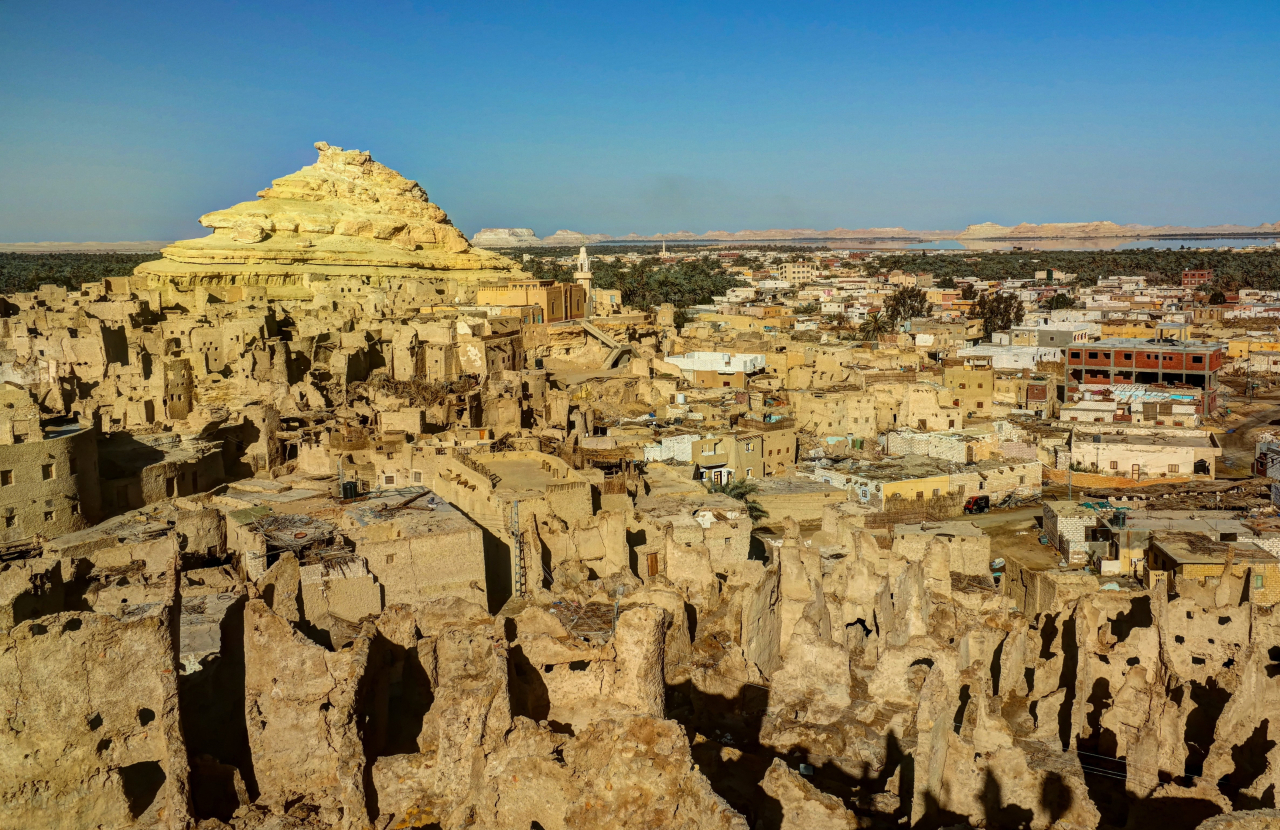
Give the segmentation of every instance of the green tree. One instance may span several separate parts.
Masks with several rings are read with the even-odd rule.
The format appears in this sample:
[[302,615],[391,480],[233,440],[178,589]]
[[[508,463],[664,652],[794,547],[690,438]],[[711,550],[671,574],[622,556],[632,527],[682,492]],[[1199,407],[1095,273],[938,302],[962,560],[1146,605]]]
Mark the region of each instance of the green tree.
[[810,302],[797,306],[794,311],[799,315],[810,315],[817,314],[821,308],[820,304],[816,302]]
[[939,279],[936,285],[936,287],[944,289],[955,289],[957,284],[953,276],[947,275]]
[[884,303],[883,312],[892,326],[907,320],[928,316],[932,306],[924,290],[917,288],[904,287],[888,297]]
[[1042,307],[1048,310],[1052,310],[1074,308],[1077,302],[1069,295],[1060,293],[1054,295],[1042,304]]
[[877,340],[880,335],[888,333],[892,330],[892,325],[888,319],[883,314],[876,312],[871,312],[867,316],[863,323],[859,326],[859,333],[864,340]]
[[984,326],[984,339],[990,339],[992,332],[1006,330],[1015,325],[1021,325],[1025,313],[1021,301],[1013,294],[999,292],[993,295],[982,295],[970,312],[970,319],[982,319]]
[[595,287],[620,290],[624,304],[638,308],[646,309],[668,302],[680,308],[707,303],[714,296],[723,294],[730,288],[742,286],[742,282],[717,265],[701,259],[664,265],[656,257],[647,257],[627,267],[616,263],[600,263],[593,282]]
[[748,515],[754,524],[769,516],[768,511],[757,501],[749,498],[759,490],[759,485],[747,479],[735,479],[728,482],[711,482],[705,484],[708,493],[722,493],[736,500],[743,502]]
[[1226,297],[1224,292],[1219,289],[1214,289],[1210,294],[1208,298],[1208,303],[1211,305],[1220,305],[1226,303]]
[[961,286],[961,300],[970,301],[976,299],[977,293],[972,283],[966,283]]

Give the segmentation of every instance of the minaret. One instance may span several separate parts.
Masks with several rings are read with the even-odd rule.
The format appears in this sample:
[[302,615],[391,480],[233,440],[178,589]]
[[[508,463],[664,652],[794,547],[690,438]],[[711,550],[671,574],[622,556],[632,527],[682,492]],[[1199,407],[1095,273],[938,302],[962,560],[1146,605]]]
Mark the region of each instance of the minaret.
[[585,246],[581,246],[574,281],[585,290],[584,308],[584,314],[586,318],[593,317],[594,311],[592,281],[589,258]]

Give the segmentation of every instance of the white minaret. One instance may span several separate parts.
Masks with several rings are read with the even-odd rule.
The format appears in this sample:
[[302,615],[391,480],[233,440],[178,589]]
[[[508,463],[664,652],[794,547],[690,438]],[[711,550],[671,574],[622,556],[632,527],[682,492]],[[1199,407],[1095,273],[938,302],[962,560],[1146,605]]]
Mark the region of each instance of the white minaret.
[[594,315],[593,292],[589,258],[585,246],[581,246],[574,280],[584,289],[585,294],[584,305],[584,314],[587,319]]

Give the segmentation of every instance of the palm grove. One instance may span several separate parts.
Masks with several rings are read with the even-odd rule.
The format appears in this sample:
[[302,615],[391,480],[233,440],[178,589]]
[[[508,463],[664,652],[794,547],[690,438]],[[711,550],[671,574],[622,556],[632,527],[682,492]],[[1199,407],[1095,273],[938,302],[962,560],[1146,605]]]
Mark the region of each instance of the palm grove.
[[[623,304],[636,308],[649,308],[669,302],[678,308],[709,303],[715,295],[723,295],[728,289],[745,285],[741,280],[701,258],[664,265],[658,257],[645,257],[637,262],[627,263],[618,261],[598,260],[592,263],[593,283],[595,288],[619,290]],[[573,269],[553,260],[531,258],[524,263],[524,268],[536,278],[568,282],[574,279]]]
[[[880,312],[870,312],[858,329],[859,336],[865,340],[876,340],[880,335],[894,332],[903,322],[928,316],[932,308],[924,289],[905,287],[887,297]],[[968,290],[963,299],[974,301],[968,312],[969,319],[979,319],[983,321],[983,337],[988,340],[993,332],[1006,330],[1023,322],[1024,314],[1022,303],[1015,295],[1001,292],[977,295],[970,286],[964,286]]]

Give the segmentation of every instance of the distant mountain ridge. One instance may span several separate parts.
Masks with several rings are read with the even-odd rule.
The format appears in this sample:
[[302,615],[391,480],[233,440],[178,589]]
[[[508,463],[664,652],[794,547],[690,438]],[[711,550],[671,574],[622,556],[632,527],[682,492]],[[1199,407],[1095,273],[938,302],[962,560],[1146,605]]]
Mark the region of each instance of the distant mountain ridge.
[[1113,238],[1139,239],[1143,238],[1280,236],[1280,222],[1248,226],[1227,224],[1201,227],[1181,226],[1150,226],[1135,224],[1120,225],[1110,221],[1001,225],[991,222],[970,225],[962,231],[946,230],[911,230],[899,227],[884,228],[819,230],[810,228],[727,231],[716,230],[700,234],[682,231],[642,235],[635,233],[619,236],[588,234],[564,230],[540,239],[528,228],[483,229],[471,241],[478,246],[508,247],[522,245],[582,245],[605,241],[628,242],[696,241],[701,242],[758,242],[804,240],[872,240],[895,241],[1100,239]]

